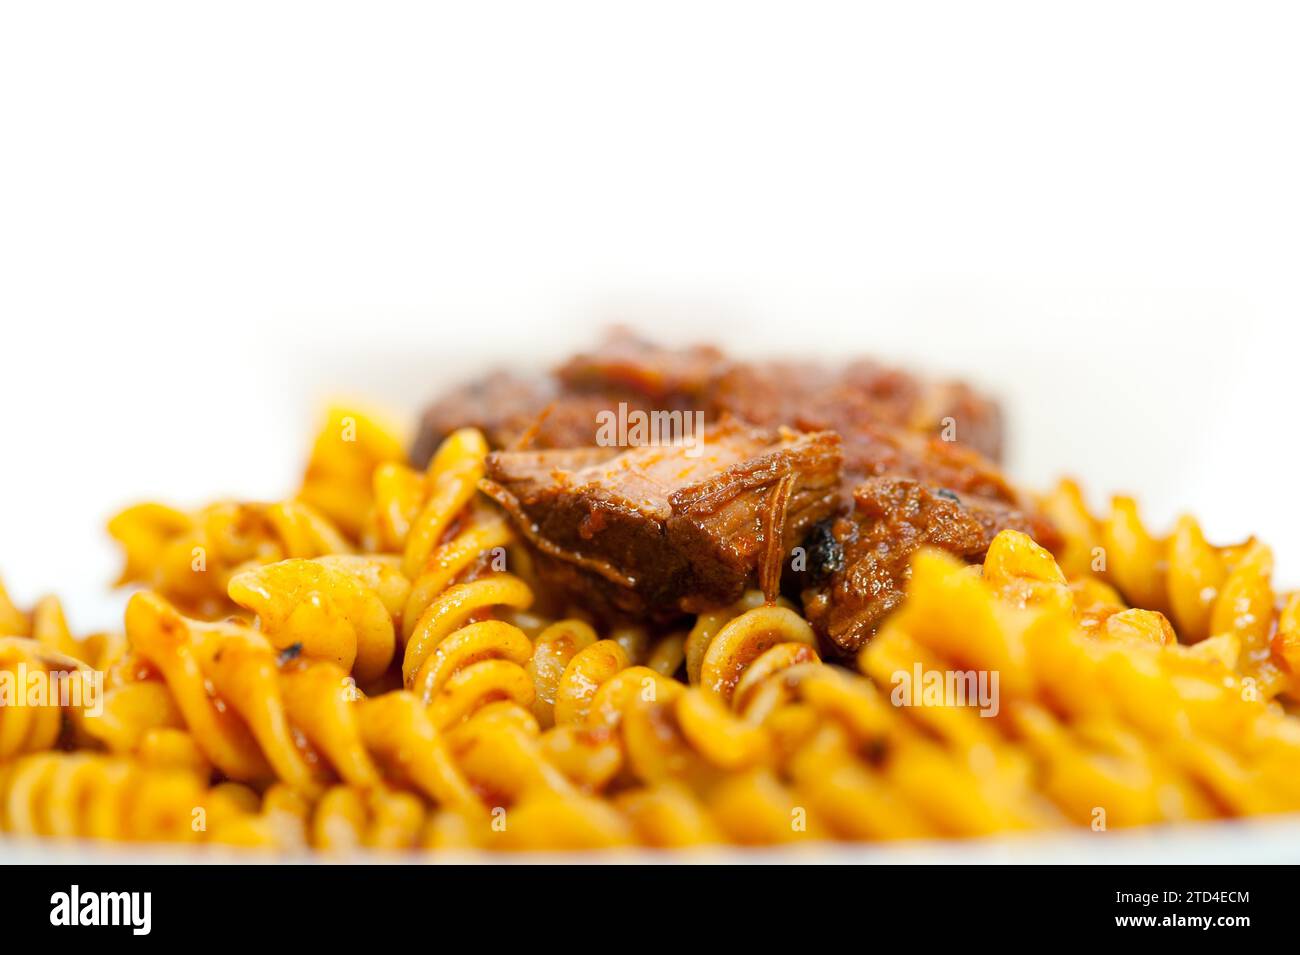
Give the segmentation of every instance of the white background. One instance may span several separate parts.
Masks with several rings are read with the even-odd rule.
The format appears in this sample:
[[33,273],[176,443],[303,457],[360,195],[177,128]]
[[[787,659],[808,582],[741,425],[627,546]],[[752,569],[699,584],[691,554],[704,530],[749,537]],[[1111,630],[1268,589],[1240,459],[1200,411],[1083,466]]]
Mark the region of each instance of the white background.
[[1281,3],[616,3],[44,3],[0,6],[0,572],[23,601],[53,589],[68,596],[77,628],[110,623],[104,588],[116,565],[100,525],[117,505],[150,496],[192,505],[217,494],[272,498],[292,488],[318,401],[335,393],[369,395],[403,412],[494,358],[522,365],[549,361],[589,341],[594,325],[628,319],[670,339],[712,338],[749,353],[872,354],[971,378],[1006,399],[1016,477],[1040,485],[1063,471],[1080,475],[1094,494],[1135,490],[1158,523],[1190,508],[1222,539],[1257,531],[1277,547],[1284,579],[1300,584],[1300,524],[1295,503],[1294,384],[1300,220],[1298,19]]

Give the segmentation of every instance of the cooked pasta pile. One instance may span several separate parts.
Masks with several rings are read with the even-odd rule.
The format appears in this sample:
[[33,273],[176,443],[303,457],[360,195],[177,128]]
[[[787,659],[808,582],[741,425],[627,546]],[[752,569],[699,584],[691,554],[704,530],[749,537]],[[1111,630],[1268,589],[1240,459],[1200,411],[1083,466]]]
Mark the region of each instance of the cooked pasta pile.
[[[1166,540],[1151,535],[1125,498],[1100,520],[1089,514],[1075,485],[1063,482],[1043,503],[1069,540],[1060,561],[1015,530],[999,534],[980,568],[928,551],[916,557],[905,603],[859,657],[859,672],[820,661],[812,628],[792,606],[753,594],[674,633],[627,627],[604,633],[542,592],[511,529],[478,490],[488,445],[473,429],[451,434],[423,474],[404,465],[401,442],[368,416],[340,409],[317,438],[300,492],[282,504],[218,503],[190,513],[154,503],[126,509],[109,524],[126,557],[122,583],[140,585],[125,613],[125,632],[74,639],[55,599],[21,613],[0,589],[0,672],[59,675],[72,684],[103,674],[101,704],[9,701],[0,710],[0,830],[27,836],[208,843],[268,849],[511,850],[961,837],[1013,830],[1117,827],[1300,810],[1300,721],[1284,708],[1300,668],[1300,597],[1273,591],[1269,550],[1258,542],[1214,548],[1188,518]],[[899,698],[899,674],[995,673],[996,711]]]

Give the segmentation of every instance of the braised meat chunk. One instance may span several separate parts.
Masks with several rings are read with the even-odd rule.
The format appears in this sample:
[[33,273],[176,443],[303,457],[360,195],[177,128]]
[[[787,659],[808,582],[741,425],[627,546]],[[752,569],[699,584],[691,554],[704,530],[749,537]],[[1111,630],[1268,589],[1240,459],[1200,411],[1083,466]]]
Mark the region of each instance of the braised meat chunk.
[[909,477],[956,491],[1010,502],[1016,499],[1016,494],[1003,472],[985,456],[962,444],[868,421],[842,421],[832,428],[823,417],[801,417],[796,424],[802,430],[833,430],[840,434],[844,445],[844,496],[846,507],[852,507],[852,492],[865,479],[887,476]]
[[868,361],[859,361],[842,368],[806,363],[772,362],[731,364],[721,371],[708,393],[708,406],[715,413],[729,413],[754,424],[795,426],[808,430],[834,430],[840,432],[847,443],[872,440],[870,433],[858,437],[862,428],[885,428],[962,444],[996,461],[1002,456],[1002,419],[999,405],[959,382],[931,381]]
[[677,404],[688,402],[699,408],[705,403],[719,373],[728,363],[722,352],[715,347],[700,345],[677,348],[664,347],[645,341],[624,328],[613,328],[595,351],[576,355],[555,371],[556,376],[563,390],[576,393],[618,394],[640,396],[660,403]]
[[598,351],[572,357],[551,376],[522,376],[500,369],[447,392],[425,410],[409,457],[416,466],[425,466],[440,442],[455,429],[472,425],[482,431],[493,448],[512,449],[521,443],[540,449],[564,449],[596,445],[599,413],[625,405],[629,412],[704,410],[706,390],[724,361],[721,351],[705,345],[672,350],[647,343],[615,328]]
[[907,477],[872,478],[855,487],[853,511],[815,525],[804,543],[808,558],[802,597],[805,615],[819,633],[830,653],[850,658],[869,640],[886,616],[902,602],[913,556],[920,547],[939,548],[967,561],[980,561],[998,532],[1009,528],[1027,533],[1049,549],[1060,544],[1054,528],[1042,517],[1010,500],[958,494],[949,489]]
[[[512,442],[556,395],[556,388],[546,379],[519,376],[503,371],[496,371],[443,394],[424,410],[417,435],[410,451],[412,461],[422,467],[426,465],[441,442],[457,428],[474,427],[483,432],[490,445],[499,447]],[[589,443],[580,439],[575,446]]]
[[521,443],[533,448],[553,449],[595,446],[597,437],[599,414],[624,402],[630,410],[651,411],[650,399],[632,392],[583,392],[562,390],[550,379],[519,376],[505,371],[498,371],[447,392],[424,411],[417,436],[410,452],[412,463],[425,467],[442,439],[460,427],[474,427],[482,431],[492,448],[512,448]]
[[[981,559],[998,530],[1024,530],[1050,549],[1058,541],[1049,523],[1025,505],[994,462],[1002,443],[1002,419],[997,405],[960,383],[928,381],[863,359],[840,367],[788,361],[740,362],[709,346],[661,347],[617,330],[600,347],[571,359],[548,378],[530,379],[499,373],[450,393],[426,412],[412,458],[423,465],[442,436],[461,426],[478,426],[497,450],[489,457],[484,489],[511,515],[548,589],[602,617],[632,617],[657,622],[727,604],[756,582],[769,597],[777,594],[790,549],[803,543],[809,569],[785,581],[789,592],[801,592],[806,613],[832,654],[848,656],[862,646],[902,598],[912,556],[922,546],[938,547],[970,561]],[[676,415],[705,431],[704,450],[621,432],[614,441],[603,429],[609,416],[629,421],[636,416]]]
[[832,433],[803,434],[750,428],[728,420],[708,430],[696,456],[685,444],[607,450],[494,452],[488,459],[484,490],[502,505],[536,553],[538,569],[547,581],[594,610],[661,620],[731,602],[757,581],[774,594],[788,550],[801,540],[812,525],[832,514],[838,500],[841,458],[840,439]]
[[597,413],[625,404],[629,410],[700,411],[711,424],[728,415],[756,426],[838,431],[844,438],[851,472],[855,459],[872,459],[875,428],[923,437],[937,437],[977,451],[996,461],[1002,450],[1002,418],[997,404],[959,383],[931,381],[864,360],[837,368],[816,363],[736,361],[709,345],[670,349],[646,342],[625,331],[615,330],[597,349],[571,358],[550,377],[533,379],[499,371],[446,394],[426,410],[410,457],[417,466],[425,465],[440,440],[458,427],[474,426],[485,432],[493,448],[511,449],[520,444],[537,448],[567,448],[595,444]]

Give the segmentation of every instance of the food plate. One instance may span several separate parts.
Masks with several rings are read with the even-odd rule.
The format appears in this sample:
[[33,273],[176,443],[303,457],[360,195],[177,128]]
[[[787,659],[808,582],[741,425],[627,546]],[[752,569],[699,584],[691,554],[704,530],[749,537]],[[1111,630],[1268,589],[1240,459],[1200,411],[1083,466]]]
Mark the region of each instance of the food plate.
[[[484,848],[537,849],[531,860],[574,858],[567,849],[619,847],[591,858],[613,861],[669,860],[663,851],[622,845],[781,839],[773,820],[788,812],[799,848],[689,850],[691,861],[1284,861],[1300,824],[1290,817],[1117,831],[1138,821],[1265,813],[1291,806],[1290,640],[1300,612],[1272,578],[1272,552],[1253,540],[1216,547],[1187,521],[1167,532],[1141,520],[1125,498],[1098,509],[1066,484],[1044,495],[1007,484],[989,461],[1003,452],[996,412],[979,391],[862,366],[768,364],[626,339],[568,362],[560,392],[495,377],[435,404],[410,447],[364,413],[344,406],[327,417],[299,490],[286,501],[184,509],[152,504],[123,510],[109,526],[127,556],[125,580],[146,586],[127,607],[127,639],[75,640],[52,604],[9,609],[11,664],[77,681],[108,678],[107,715],[65,705],[60,729],[33,724],[15,738],[38,741],[4,777],[7,825],[54,835],[104,830],[94,808],[116,799],[127,837],[178,836],[175,806],[189,806],[221,848],[200,851],[11,842],[12,858],[232,860],[230,845],[275,850],[274,859],[304,861],[306,846],[334,849],[333,859],[390,860],[366,847],[426,845],[443,861],[499,859]],[[671,428],[708,416],[707,428],[663,437],[635,416],[662,413]],[[980,698],[930,701],[920,687],[936,672],[941,695],[966,687]],[[824,841],[831,832],[848,839],[907,836],[906,842],[852,846]],[[426,763],[409,761],[415,739],[430,740]],[[1041,835],[977,835],[1041,827]]]
[[898,845],[829,843],[792,849],[630,850],[611,852],[534,853],[525,855],[452,853],[422,858],[365,850],[326,859],[315,853],[277,855],[165,846],[143,847],[85,842],[61,845],[0,838],[6,861],[16,864],[277,864],[281,863],[382,864],[421,862],[428,864],[778,864],[959,865],[1180,865],[1295,864],[1300,858],[1300,819],[1286,817],[1271,820],[1174,826],[1092,835],[1031,835],[960,840],[918,841]]

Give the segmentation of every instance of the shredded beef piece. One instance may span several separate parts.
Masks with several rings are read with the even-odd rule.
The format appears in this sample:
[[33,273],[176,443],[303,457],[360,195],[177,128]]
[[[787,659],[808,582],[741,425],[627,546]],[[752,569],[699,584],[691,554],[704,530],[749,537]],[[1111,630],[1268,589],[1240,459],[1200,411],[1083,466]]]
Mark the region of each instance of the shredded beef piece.
[[699,457],[690,457],[683,445],[612,450],[494,452],[488,459],[484,489],[505,508],[538,555],[538,567],[549,585],[559,587],[589,607],[658,620],[731,602],[758,581],[774,595],[788,552],[814,523],[828,516],[837,505],[841,455],[839,436],[828,433],[775,432],[724,422],[709,430]]
[[902,601],[913,555],[922,547],[938,548],[972,563],[981,560],[997,533],[1008,528],[1023,531],[1048,548],[1060,545],[1055,531],[1044,518],[1009,501],[964,494],[909,478],[889,477],[866,480],[853,491],[854,509],[815,526],[804,544],[810,556],[802,596],[804,612],[832,654],[850,658],[872,637],[886,616]]

